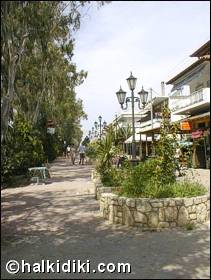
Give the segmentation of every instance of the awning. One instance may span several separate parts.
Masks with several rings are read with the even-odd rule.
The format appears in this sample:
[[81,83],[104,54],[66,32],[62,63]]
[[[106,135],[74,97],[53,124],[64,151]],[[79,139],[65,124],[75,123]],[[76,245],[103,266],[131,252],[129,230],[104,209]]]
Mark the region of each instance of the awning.
[[[135,142],[140,142],[140,134],[137,134],[136,132],[135,137]],[[146,143],[146,134],[141,134],[141,141],[145,141]],[[132,136],[128,138],[124,143],[128,144],[126,143],[132,143]],[[147,138],[147,142],[151,142],[152,141],[152,137],[148,136]]]
[[197,139],[203,136],[203,130],[198,130],[194,132],[193,131],[191,135],[192,139]]
[[205,117],[210,116],[210,112],[208,112],[194,116],[191,116],[181,120],[181,121],[188,120],[192,120]]
[[152,132],[156,130],[159,130],[160,128],[161,122],[159,121],[160,122],[153,123],[153,128],[151,124],[145,127],[140,128],[138,132],[139,134],[142,133],[140,134],[147,132]]

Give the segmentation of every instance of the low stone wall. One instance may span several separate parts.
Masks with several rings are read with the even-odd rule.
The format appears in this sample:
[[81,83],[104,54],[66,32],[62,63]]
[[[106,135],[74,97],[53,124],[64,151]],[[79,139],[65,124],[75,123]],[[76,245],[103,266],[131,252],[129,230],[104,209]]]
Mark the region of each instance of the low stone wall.
[[107,193],[112,193],[115,189],[115,187],[110,187],[96,186],[96,199],[99,200],[100,200],[100,199],[102,195],[102,194]]
[[170,228],[184,226],[191,223],[195,224],[199,223],[203,223],[209,219],[210,211],[210,199],[209,194],[197,197],[189,198],[168,198],[160,199],[138,198],[132,198],[118,197],[118,195],[110,193],[105,193],[101,195],[100,202],[100,210],[103,217],[113,224],[121,224],[131,226],[137,226],[146,229],[151,229]]
[[100,179],[100,176],[94,169],[91,174],[91,178],[94,184],[95,188],[95,198],[98,200],[100,200],[102,194],[105,193],[112,193],[112,191],[116,188],[114,187],[104,187]]
[[95,182],[94,180],[95,192],[95,198],[98,200],[100,200],[102,194],[105,193],[112,193],[115,189],[115,187],[104,187],[102,183],[98,180],[96,180]]

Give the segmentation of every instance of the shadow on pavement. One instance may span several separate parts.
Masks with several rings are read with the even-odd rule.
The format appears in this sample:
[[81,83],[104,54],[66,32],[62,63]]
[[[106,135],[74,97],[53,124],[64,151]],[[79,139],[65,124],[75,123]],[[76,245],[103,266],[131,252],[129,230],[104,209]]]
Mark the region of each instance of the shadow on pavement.
[[[209,279],[209,231],[205,229],[196,229],[192,231],[178,230],[168,230],[161,232],[143,232],[135,228],[127,228],[123,226],[111,225],[99,215],[99,204],[94,198],[93,194],[74,194],[71,188],[60,190],[60,185],[55,189],[42,187],[33,189],[19,189],[15,191],[4,192],[2,196],[2,279],[14,279],[13,275],[9,275],[5,270],[5,264],[12,259],[19,261],[23,259],[30,263],[41,262],[42,259],[47,260],[65,262],[69,259],[85,261],[90,260],[91,268],[96,268],[100,262],[117,264],[119,262],[131,264],[132,272],[128,274],[109,273],[71,274],[41,274],[19,273],[15,275],[15,279],[97,279],[101,278],[108,279]],[[82,170],[78,170],[78,177],[74,172],[68,177],[56,175],[56,167],[52,166],[54,177],[57,182],[70,180],[74,185],[74,180],[87,178],[88,168],[84,168],[85,175]]]
[[[41,193],[30,192],[26,194],[13,194],[4,196],[2,200],[3,209],[2,226],[2,261],[4,264],[10,259],[20,260],[23,259],[29,262],[38,262],[42,259],[48,259],[54,261],[58,259],[62,262],[72,259],[89,260],[92,266],[96,267],[98,262],[103,262],[107,263],[112,262],[130,262],[133,274],[86,274],[86,278],[93,278],[106,277],[110,279],[118,278],[147,279],[182,279],[186,278],[190,279],[194,276],[199,276],[207,271],[207,267],[209,267],[209,249],[208,234],[202,230],[196,230],[189,232],[180,230],[160,232],[156,233],[146,232],[142,233],[135,229],[108,225],[98,214],[99,209],[99,205],[94,199],[92,195],[84,195],[72,196],[67,192],[59,192],[55,193],[46,191]],[[81,275],[71,274],[60,275],[60,279],[69,278],[81,278]],[[46,278],[59,278],[59,275],[49,273]],[[32,279],[32,274],[26,274],[18,277],[21,277]],[[3,274],[8,276],[4,269]]]

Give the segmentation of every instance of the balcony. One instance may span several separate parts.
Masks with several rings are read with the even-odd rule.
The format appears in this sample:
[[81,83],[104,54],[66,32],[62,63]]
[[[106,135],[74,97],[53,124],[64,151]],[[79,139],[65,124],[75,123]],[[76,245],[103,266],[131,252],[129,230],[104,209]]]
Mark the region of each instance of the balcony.
[[194,92],[187,96],[172,96],[169,98],[170,102],[170,108],[173,114],[178,115],[185,114],[183,115],[189,114],[193,114],[199,111],[208,109],[209,108],[210,100],[210,88],[204,88]]
[[163,119],[160,118],[153,118],[152,122],[151,120],[143,122],[141,122],[141,125],[139,129],[137,129],[137,133],[143,133],[152,131],[157,130],[159,130],[161,124],[161,120]]

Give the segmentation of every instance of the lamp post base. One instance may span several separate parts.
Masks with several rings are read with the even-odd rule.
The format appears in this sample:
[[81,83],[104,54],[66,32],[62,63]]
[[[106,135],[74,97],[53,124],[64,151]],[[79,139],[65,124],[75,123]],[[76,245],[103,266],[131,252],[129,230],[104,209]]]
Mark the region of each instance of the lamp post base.
[[135,142],[132,142],[132,160],[136,160],[136,146]]
[[140,160],[138,159],[131,159],[130,162],[131,166],[133,166],[133,167],[138,165],[140,162]]

